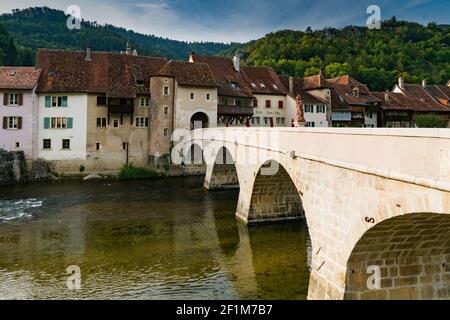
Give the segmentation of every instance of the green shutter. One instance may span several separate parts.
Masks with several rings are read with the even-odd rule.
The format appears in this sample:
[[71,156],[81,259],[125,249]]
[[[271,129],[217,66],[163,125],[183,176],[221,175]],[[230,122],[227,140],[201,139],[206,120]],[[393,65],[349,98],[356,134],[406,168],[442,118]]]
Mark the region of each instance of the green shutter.
[[44,129],[49,129],[50,127],[50,119],[49,117],[45,117],[44,120]]
[[62,107],[67,107],[68,105],[68,97],[66,96],[62,96]]
[[45,96],[45,106],[46,108],[50,108],[51,106],[51,96]]
[[67,127],[68,129],[72,129],[73,127],[73,119],[74,118],[71,117],[67,118]]

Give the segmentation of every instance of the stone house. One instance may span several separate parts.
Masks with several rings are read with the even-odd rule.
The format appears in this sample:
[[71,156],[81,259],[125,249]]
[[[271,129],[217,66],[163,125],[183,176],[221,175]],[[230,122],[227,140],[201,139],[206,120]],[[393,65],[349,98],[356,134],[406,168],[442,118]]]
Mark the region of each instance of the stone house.
[[35,91],[41,74],[41,70],[33,67],[0,67],[0,92],[2,104],[0,107],[0,117],[2,124],[0,131],[0,148],[9,151],[23,151],[27,159],[35,159],[38,155],[37,140],[36,142],[37,128],[38,97]]

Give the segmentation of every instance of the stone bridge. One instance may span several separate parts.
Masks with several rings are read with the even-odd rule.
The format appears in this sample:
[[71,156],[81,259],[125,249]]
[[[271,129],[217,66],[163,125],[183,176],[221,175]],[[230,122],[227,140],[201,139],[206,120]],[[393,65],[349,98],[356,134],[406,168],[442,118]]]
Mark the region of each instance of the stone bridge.
[[205,187],[211,189],[241,188],[235,216],[244,223],[252,224],[304,218],[308,226],[312,247],[312,263],[308,299],[450,299],[450,129],[379,129],[289,128],[253,129],[217,128],[192,131],[183,137],[183,142],[176,145],[173,153],[183,157],[185,164],[194,159],[198,164],[205,160],[207,167]]

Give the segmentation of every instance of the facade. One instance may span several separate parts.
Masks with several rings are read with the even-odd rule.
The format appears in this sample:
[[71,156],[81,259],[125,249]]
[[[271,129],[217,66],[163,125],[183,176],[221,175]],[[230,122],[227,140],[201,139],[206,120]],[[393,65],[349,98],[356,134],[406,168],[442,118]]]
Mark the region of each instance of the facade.
[[[134,55],[84,51],[86,52],[73,52],[53,50],[38,50],[37,64],[42,70],[42,77],[37,90],[39,94],[39,156],[54,163],[57,171],[78,172],[83,167],[88,171],[115,171],[125,164],[133,164],[139,166],[146,166],[150,154],[159,150],[152,150],[149,140],[152,125],[160,127],[158,119],[151,121],[152,111],[152,104],[150,92],[150,77],[155,75],[168,61],[161,58],[138,57]],[[154,132],[152,137],[163,136],[163,132]]]
[[329,102],[326,100],[308,93],[304,88],[304,79],[302,78],[284,76],[280,76],[280,79],[285,87],[288,88],[287,102],[288,108],[287,107],[288,123],[290,125],[297,125],[296,104],[297,95],[301,97],[303,103],[304,115],[307,127],[328,127],[328,117],[330,106]]
[[2,105],[0,108],[0,118],[2,121],[2,126],[0,129],[0,148],[9,151],[23,151],[25,155],[28,159],[37,158],[38,154],[37,139],[36,141],[37,129],[38,97],[35,91],[41,72],[39,69],[32,67],[0,67],[0,94],[2,97]]

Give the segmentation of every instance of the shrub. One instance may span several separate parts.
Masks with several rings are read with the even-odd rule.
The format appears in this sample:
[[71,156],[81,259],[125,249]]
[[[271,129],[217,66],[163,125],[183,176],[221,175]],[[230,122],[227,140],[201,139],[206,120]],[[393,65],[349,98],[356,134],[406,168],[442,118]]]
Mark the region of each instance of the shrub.
[[135,167],[131,165],[127,166],[123,166],[119,174],[119,179],[123,180],[138,179],[145,179],[158,178],[162,176],[161,174],[155,171],[152,171],[144,168],[136,167]]
[[448,124],[448,121],[443,119],[440,117],[436,115],[420,115],[415,118],[415,123],[418,128],[447,128]]

